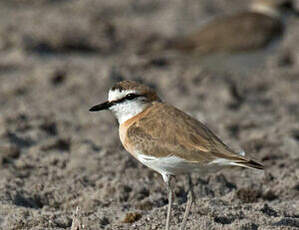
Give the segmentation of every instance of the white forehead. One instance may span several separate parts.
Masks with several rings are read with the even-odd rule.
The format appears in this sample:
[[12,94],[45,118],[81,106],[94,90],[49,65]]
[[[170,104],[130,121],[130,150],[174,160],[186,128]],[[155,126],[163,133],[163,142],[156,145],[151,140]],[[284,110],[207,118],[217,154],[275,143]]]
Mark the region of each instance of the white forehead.
[[119,89],[114,89],[116,90],[110,90],[108,96],[108,100],[111,101],[117,100],[123,98],[127,95],[131,93],[137,93],[137,91],[135,90],[124,90],[120,91]]

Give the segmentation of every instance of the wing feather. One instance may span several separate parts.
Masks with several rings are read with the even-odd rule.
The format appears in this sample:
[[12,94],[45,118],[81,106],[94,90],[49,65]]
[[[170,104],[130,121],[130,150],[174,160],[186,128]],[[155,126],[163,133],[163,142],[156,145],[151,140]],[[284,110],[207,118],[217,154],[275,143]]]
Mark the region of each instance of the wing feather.
[[223,158],[235,160],[240,160],[245,158],[235,153],[228,147],[204,125],[200,122],[183,112],[170,105],[157,102],[154,102],[145,116],[141,118],[130,126],[127,131],[128,142],[138,150],[141,150],[144,155],[159,157],[163,157],[175,155],[191,162],[202,163],[208,163],[218,158]]

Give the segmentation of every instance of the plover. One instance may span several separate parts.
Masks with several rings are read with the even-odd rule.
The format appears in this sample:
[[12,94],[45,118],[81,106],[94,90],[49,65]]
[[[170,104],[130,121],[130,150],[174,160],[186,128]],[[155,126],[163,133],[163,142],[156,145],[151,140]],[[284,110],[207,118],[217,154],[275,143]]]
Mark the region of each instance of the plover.
[[253,0],[248,10],[234,14],[217,18],[204,25],[196,32],[188,36],[176,39],[170,39],[166,45],[167,49],[177,49],[189,53],[191,52],[200,55],[222,52],[237,52],[254,50],[265,47],[267,45],[276,38],[283,34],[284,27],[283,20],[284,12],[295,12],[291,0]]
[[[185,174],[190,175],[193,171],[202,175],[215,172],[223,168],[231,166],[238,166],[257,169],[263,169],[263,165],[243,154],[238,154],[226,145],[209,129],[199,121],[189,115],[169,104],[162,102],[154,90],[146,86],[133,81],[122,81],[114,85],[109,91],[108,101],[94,106],[89,110],[92,111],[110,110],[116,117],[119,123],[119,133],[120,139],[124,147],[132,156],[145,165],[161,174],[168,189],[168,198],[169,200],[166,223],[166,230],[169,230],[173,194],[170,182],[172,177],[181,174]],[[185,228],[186,223],[193,200],[192,189],[189,195],[186,208],[181,226],[181,230]]]

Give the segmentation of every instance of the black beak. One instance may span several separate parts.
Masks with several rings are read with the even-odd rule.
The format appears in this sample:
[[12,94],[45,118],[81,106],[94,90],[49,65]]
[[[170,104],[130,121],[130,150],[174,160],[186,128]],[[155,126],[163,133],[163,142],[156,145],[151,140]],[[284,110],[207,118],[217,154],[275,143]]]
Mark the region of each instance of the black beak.
[[97,111],[106,110],[110,108],[113,104],[113,102],[106,101],[106,102],[96,105],[90,108],[89,111],[93,112]]

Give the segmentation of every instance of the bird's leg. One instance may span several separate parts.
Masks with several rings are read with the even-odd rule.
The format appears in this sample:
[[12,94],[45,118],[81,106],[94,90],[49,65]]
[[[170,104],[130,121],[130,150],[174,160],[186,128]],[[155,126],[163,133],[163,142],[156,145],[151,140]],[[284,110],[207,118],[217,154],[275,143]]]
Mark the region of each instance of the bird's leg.
[[192,204],[194,201],[194,197],[193,186],[192,179],[189,173],[188,175],[188,179],[189,189],[187,201],[186,207],[183,219],[180,230],[184,230],[186,225],[187,220],[191,209]]
[[167,175],[163,176],[163,178],[167,186],[168,192],[168,207],[166,223],[166,228],[164,229],[169,230],[170,222],[170,218],[172,205],[173,199],[172,200],[173,194],[170,181],[171,181],[171,177],[170,175]]

